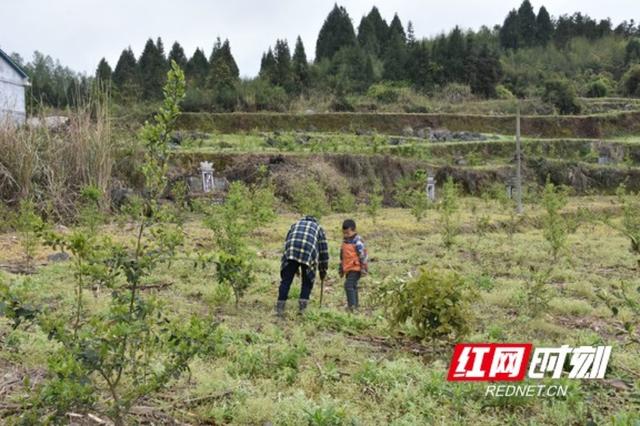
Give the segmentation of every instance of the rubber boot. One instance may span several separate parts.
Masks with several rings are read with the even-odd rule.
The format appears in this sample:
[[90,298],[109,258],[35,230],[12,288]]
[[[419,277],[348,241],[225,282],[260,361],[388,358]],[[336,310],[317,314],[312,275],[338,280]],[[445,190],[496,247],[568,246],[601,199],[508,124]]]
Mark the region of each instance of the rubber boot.
[[285,314],[285,310],[286,300],[278,300],[276,306],[276,315],[280,318],[284,318]]
[[300,315],[304,314],[305,311],[307,307],[309,300],[307,299],[299,299],[299,310],[298,314]]

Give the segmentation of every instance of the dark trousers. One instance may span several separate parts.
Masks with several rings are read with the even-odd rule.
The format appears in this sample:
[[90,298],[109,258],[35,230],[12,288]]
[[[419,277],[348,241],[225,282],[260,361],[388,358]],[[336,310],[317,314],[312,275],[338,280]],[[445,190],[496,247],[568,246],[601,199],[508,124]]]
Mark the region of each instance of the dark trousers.
[[344,286],[347,298],[347,301],[349,308],[358,308],[358,290],[357,288],[358,282],[361,276],[361,272],[357,271],[350,271],[346,273],[346,278]]
[[314,283],[315,275],[315,270],[311,270],[308,266],[292,260],[286,260],[281,267],[281,281],[279,291],[278,300],[281,301],[287,300],[290,288],[296,273],[300,268],[302,277],[302,284],[300,296],[300,299],[304,300],[308,300]]

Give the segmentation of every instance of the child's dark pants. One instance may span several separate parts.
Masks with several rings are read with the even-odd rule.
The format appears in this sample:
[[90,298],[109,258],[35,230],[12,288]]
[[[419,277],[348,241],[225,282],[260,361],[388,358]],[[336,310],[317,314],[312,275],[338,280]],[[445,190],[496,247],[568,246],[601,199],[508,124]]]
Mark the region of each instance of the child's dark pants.
[[301,269],[302,281],[302,285],[300,295],[300,300],[308,300],[314,283],[315,275],[315,270],[311,270],[307,265],[291,260],[287,260],[281,269],[281,283],[280,283],[278,300],[281,301],[287,300],[290,288],[290,287],[299,268]]
[[361,272],[357,271],[350,271],[346,273],[345,288],[346,295],[349,308],[358,308],[358,290],[357,288],[358,282],[361,276]]

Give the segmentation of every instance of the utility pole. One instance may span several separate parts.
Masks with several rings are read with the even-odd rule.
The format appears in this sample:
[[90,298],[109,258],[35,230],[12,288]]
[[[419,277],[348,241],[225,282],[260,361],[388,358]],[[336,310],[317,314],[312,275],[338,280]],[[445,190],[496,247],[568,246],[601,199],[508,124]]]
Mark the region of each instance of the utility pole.
[[516,188],[517,210],[517,214],[522,214],[523,210],[522,201],[522,192],[521,157],[521,152],[520,129],[520,103],[518,99],[517,103],[516,122],[516,155],[517,159],[516,174]]

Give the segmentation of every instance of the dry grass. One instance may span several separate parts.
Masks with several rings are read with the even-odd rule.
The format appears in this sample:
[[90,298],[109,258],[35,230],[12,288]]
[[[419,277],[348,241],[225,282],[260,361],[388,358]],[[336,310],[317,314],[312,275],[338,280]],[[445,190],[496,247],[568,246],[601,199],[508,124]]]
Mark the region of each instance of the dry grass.
[[[96,99],[68,113],[68,123],[56,128],[49,128],[44,125],[28,125],[17,128],[13,126],[0,126],[0,201],[13,206],[23,199],[29,198],[35,200],[39,208],[56,219],[64,221],[75,214],[75,199],[79,189],[87,185],[94,185],[107,195],[114,161],[111,128],[108,110],[108,102],[103,99]],[[44,117],[40,117],[40,123],[44,123]]]

